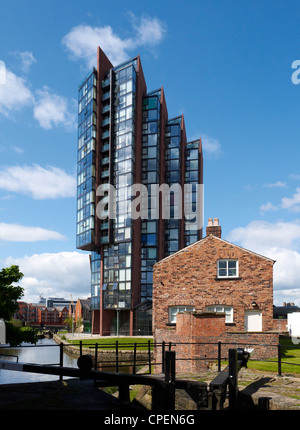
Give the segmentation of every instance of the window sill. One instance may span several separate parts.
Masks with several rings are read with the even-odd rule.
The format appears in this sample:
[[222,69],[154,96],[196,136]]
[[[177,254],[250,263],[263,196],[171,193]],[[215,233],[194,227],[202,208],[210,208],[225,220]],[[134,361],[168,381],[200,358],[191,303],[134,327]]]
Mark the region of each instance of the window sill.
[[169,327],[176,327],[176,323],[166,323],[166,326]]
[[243,278],[239,277],[215,277],[215,280],[218,281],[234,280],[240,280]]

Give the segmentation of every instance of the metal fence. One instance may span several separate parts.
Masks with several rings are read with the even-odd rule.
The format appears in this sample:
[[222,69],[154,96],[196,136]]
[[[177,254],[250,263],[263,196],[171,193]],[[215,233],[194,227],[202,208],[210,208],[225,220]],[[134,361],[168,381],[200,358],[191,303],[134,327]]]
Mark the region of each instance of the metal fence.
[[[222,370],[222,365],[228,361],[228,350],[231,348],[252,348],[264,346],[265,348],[274,349],[274,359],[255,359],[250,357],[249,361],[253,362],[257,361],[269,363],[277,363],[277,375],[281,377],[283,372],[282,365],[300,366],[300,358],[298,363],[286,361],[284,355],[285,349],[300,349],[300,346],[285,345],[279,344],[244,344],[228,343],[220,341],[216,343],[196,342],[166,342],[156,343],[150,340],[143,342],[122,343],[121,338],[114,343],[85,343],[81,340],[77,342],[70,344],[61,343],[53,345],[31,345],[21,346],[25,348],[55,347],[60,349],[59,358],[59,362],[51,365],[57,365],[63,367],[64,363],[63,356],[69,346],[77,347],[79,351],[79,357],[86,353],[87,348],[93,357],[94,369],[112,369],[117,373],[124,370],[134,374],[142,368],[144,373],[152,373],[155,366],[159,368],[161,372],[165,372],[165,361],[164,359],[166,351],[176,351],[178,347],[185,345],[206,346],[214,346],[216,351],[216,355],[209,356],[185,357],[176,356],[176,361],[205,361],[216,364],[218,373]],[[99,359],[101,352],[109,352],[107,360]],[[8,355],[3,351],[10,346],[2,346],[0,349],[0,357]],[[9,355],[18,361],[18,355]]]

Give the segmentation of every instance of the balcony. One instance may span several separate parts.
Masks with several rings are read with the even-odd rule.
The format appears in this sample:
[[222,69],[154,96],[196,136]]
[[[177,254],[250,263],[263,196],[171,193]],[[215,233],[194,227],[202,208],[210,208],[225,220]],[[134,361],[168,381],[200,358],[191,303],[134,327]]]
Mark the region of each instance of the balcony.
[[102,147],[102,153],[105,152],[109,151],[109,144],[104,144]]
[[110,111],[110,104],[109,104],[105,106],[103,106],[102,111],[102,113],[106,113]]
[[105,92],[107,93],[104,93],[102,97],[102,101],[104,101],[110,99],[110,92]]
[[102,139],[105,139],[109,138],[109,131],[105,131],[102,135]]
[[102,127],[106,126],[110,124],[110,117],[103,119],[102,123]]
[[104,80],[103,80],[101,84],[102,88],[105,88],[110,85],[110,77],[108,78]]

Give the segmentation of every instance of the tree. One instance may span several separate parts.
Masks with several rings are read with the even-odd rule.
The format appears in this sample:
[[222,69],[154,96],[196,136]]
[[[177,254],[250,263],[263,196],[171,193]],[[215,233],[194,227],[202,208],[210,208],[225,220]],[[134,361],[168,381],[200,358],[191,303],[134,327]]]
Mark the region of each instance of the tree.
[[24,294],[24,289],[19,286],[14,286],[11,284],[19,282],[24,276],[20,271],[18,265],[13,265],[7,268],[3,268],[0,272],[0,318],[2,318],[6,321],[9,321],[18,308],[17,301],[21,299]]
[[10,321],[12,317],[18,308],[17,300],[20,300],[24,294],[24,290],[21,286],[11,285],[20,281],[24,275],[20,271],[18,265],[13,265],[7,268],[3,268],[0,272],[0,318],[4,319],[6,323],[6,341],[12,346],[17,346],[23,342],[36,343],[37,339],[36,333],[33,329],[26,327],[19,328]]

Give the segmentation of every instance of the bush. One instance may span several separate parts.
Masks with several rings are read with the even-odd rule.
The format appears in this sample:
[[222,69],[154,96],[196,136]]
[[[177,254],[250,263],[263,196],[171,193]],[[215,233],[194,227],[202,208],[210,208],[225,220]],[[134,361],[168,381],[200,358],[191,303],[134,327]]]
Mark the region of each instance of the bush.
[[10,344],[10,346],[17,346],[21,344],[23,342],[35,344],[38,341],[37,334],[36,330],[32,328],[28,327],[20,327],[16,326],[13,322],[6,322],[6,342]]

